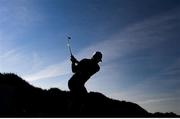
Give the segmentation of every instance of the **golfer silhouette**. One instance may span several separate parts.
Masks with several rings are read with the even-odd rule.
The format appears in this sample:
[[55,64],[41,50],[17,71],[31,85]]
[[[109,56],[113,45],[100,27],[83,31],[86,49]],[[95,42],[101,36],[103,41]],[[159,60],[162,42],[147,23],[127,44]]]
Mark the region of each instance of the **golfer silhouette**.
[[88,79],[90,79],[90,77],[100,70],[100,66],[97,64],[100,62],[102,62],[102,53],[98,51],[92,56],[92,58],[90,59],[83,59],[80,61],[78,61],[72,54],[71,56],[72,68],[72,72],[74,73],[73,75],[68,82],[68,86],[70,90],[71,93],[82,95],[87,93],[87,91],[85,87],[86,86],[84,86]]

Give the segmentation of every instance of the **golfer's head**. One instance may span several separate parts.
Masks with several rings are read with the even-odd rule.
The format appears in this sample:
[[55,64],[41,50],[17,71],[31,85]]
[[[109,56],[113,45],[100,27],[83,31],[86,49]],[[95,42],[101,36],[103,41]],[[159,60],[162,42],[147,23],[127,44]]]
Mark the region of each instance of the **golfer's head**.
[[98,51],[96,52],[95,52],[92,58],[93,59],[97,62],[102,62],[102,53]]

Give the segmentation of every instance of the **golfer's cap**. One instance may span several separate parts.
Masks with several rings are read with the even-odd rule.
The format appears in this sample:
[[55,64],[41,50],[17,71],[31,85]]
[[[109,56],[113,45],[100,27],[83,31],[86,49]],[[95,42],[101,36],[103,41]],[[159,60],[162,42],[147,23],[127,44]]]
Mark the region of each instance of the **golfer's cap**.
[[98,51],[94,53],[93,57],[99,58],[102,63],[102,53]]

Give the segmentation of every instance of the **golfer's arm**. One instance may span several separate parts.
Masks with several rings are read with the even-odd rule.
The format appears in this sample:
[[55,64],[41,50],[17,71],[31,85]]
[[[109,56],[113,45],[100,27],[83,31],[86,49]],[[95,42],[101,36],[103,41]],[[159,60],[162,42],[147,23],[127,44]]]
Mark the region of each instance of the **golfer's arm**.
[[77,64],[80,62],[75,58],[73,59],[75,59],[74,63]]

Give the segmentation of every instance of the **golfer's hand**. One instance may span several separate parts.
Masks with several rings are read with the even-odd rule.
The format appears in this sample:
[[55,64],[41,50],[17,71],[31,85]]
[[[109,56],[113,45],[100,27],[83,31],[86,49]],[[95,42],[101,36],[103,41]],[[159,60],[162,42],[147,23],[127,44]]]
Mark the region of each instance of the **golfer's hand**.
[[76,59],[72,54],[71,57],[71,61],[72,63],[76,63],[77,60]]

